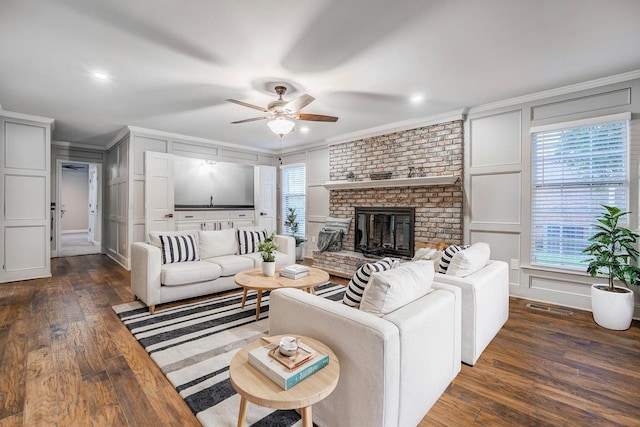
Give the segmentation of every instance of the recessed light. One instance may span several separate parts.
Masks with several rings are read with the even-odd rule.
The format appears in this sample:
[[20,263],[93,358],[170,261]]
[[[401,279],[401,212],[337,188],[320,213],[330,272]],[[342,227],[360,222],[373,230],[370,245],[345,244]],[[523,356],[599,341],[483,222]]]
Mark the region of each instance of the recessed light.
[[106,73],[101,71],[94,71],[92,74],[94,78],[95,78],[98,80],[105,81],[110,80],[110,76]]
[[305,134],[309,132],[309,127],[305,126],[301,126],[299,129],[301,133]]
[[424,99],[423,95],[417,94],[410,97],[410,102],[416,104],[421,103]]

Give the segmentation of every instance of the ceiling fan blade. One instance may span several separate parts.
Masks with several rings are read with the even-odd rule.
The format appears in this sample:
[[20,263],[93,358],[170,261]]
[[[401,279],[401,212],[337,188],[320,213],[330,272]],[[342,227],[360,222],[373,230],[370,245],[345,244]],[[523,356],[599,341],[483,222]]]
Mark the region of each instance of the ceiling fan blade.
[[242,120],[236,121],[231,122],[231,124],[237,124],[255,121],[267,119],[271,118],[270,117],[264,116],[260,117],[256,117]]
[[292,100],[282,107],[282,110],[287,113],[294,113],[300,110],[316,99],[312,95],[304,94]]
[[247,107],[258,110],[264,112],[270,112],[266,108],[258,106],[241,101],[233,99],[226,99],[226,101],[230,102]]
[[311,121],[332,122],[336,122],[338,119],[338,117],[332,116],[323,115],[315,114],[300,114],[296,115],[299,120]]

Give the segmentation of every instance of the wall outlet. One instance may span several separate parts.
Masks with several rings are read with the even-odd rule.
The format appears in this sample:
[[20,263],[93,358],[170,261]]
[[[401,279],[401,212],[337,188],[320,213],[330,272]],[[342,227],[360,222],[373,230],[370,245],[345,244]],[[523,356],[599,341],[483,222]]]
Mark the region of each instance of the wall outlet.
[[316,236],[312,236],[311,238],[311,242],[314,243],[316,242]]
[[516,270],[520,269],[519,268],[519,260],[517,259],[511,259],[510,262],[511,269]]

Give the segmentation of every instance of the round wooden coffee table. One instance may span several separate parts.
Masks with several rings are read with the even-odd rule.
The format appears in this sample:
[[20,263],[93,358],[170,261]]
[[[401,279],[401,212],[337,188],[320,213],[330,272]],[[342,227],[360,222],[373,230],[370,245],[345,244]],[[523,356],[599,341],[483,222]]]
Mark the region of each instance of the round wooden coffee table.
[[[257,340],[240,349],[233,357],[230,363],[229,373],[231,384],[241,397],[238,421],[238,427],[244,426],[247,412],[247,403],[250,402],[265,407],[284,410],[299,409],[301,414],[303,427],[312,427],[312,415],[311,406],[328,396],[335,388],[338,382],[340,370],[339,362],[332,350],[322,343],[314,339],[302,336],[298,336],[300,340],[321,352],[329,355],[329,361],[328,365],[303,380],[288,390],[283,389],[248,362],[248,351],[268,343]],[[278,343],[282,335],[266,338],[271,342]]]
[[256,314],[256,320],[259,320],[262,291],[270,291],[281,288],[297,288],[306,290],[311,293],[313,288],[329,281],[329,274],[321,269],[310,267],[308,276],[298,279],[290,279],[279,275],[279,267],[274,276],[265,276],[261,269],[254,269],[241,272],[236,274],[234,278],[236,284],[244,288],[241,308],[244,308],[246,301],[247,291],[251,289],[257,291]]

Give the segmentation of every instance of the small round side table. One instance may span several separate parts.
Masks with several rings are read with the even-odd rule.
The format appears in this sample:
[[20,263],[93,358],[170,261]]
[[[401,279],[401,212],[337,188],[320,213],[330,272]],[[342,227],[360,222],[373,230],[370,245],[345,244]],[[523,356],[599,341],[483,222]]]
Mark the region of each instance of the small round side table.
[[[288,390],[284,390],[248,362],[248,351],[267,343],[257,340],[240,349],[233,357],[230,364],[229,372],[231,383],[241,398],[237,427],[243,427],[245,423],[248,401],[261,406],[282,410],[299,409],[302,417],[303,427],[312,427],[312,415],[311,406],[328,396],[335,388],[338,382],[340,370],[339,362],[332,350],[318,340],[299,335],[299,340],[314,348],[318,351],[329,355],[329,364]],[[271,342],[275,343],[279,342],[281,335],[266,338]]]

